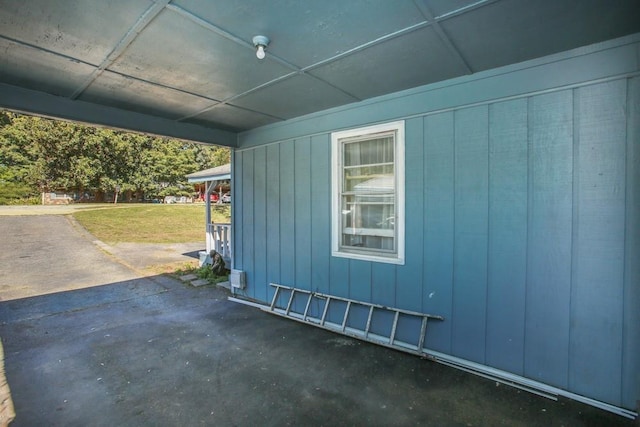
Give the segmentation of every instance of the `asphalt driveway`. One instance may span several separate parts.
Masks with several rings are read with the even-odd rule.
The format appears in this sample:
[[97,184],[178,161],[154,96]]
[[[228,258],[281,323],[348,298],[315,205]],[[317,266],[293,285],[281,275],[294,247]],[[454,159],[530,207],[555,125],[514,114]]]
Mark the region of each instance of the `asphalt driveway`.
[[[204,248],[204,242],[181,244],[136,244],[124,243],[109,245],[97,240],[68,215],[68,210],[44,210],[40,207],[16,210],[11,207],[0,207],[0,232],[2,248],[0,255],[0,301],[72,290],[135,279],[148,274],[154,267],[168,264],[185,263],[197,257],[198,250]],[[20,213],[11,216],[7,213]]]
[[40,215],[38,216],[0,216],[0,233],[3,249],[0,253],[0,300],[7,300],[64,291],[134,279],[140,275],[122,264],[115,262],[88,238],[83,231],[73,225],[69,217],[62,215]]
[[[41,238],[24,236],[12,240],[10,251],[2,249],[1,269],[21,278],[27,289],[48,288],[46,295],[17,298],[0,302],[0,335],[5,349],[5,366],[17,416],[12,426],[298,426],[345,425],[364,426],[415,425],[438,426],[636,426],[636,422],[569,400],[552,401],[410,355],[369,344],[270,315],[253,308],[227,301],[227,290],[211,286],[195,288],[164,275],[142,276],[101,250],[91,240],[81,235],[65,237],[76,243],[63,248],[53,245],[40,253],[32,248]],[[43,233],[65,219],[48,218],[29,228]],[[56,266],[58,253],[77,261],[68,266],[73,272]],[[54,290],[49,283],[65,286],[92,282],[92,288]],[[101,280],[90,281],[99,268]],[[3,225],[2,235],[14,228]],[[2,216],[0,224],[9,224]]]

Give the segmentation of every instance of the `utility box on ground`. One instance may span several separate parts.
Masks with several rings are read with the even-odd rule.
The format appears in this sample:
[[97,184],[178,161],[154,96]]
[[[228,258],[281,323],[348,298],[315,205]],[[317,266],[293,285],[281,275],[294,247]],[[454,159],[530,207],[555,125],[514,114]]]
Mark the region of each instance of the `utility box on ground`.
[[246,285],[246,274],[244,271],[232,269],[229,278],[232,288],[241,289],[245,289]]

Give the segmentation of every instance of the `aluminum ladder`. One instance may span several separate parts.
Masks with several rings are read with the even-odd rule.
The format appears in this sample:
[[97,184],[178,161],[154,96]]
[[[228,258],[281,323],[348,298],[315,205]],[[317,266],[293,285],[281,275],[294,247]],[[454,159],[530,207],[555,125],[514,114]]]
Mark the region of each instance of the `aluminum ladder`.
[[[428,320],[445,320],[442,316],[433,315],[379,305],[371,303],[271,283],[275,290],[271,304],[261,308],[265,311],[304,323],[309,323],[315,326],[376,344],[426,357],[430,357],[424,349]],[[398,326],[402,319],[412,319],[414,323],[419,322],[419,334],[414,343],[401,339],[397,336]],[[367,317],[366,321],[358,325],[351,322],[350,316],[356,310],[363,310]],[[372,322],[375,315],[382,315],[389,319],[380,319],[381,329],[387,329],[388,333],[381,334],[381,331],[372,331]],[[305,306],[303,311],[293,309],[297,298]],[[314,303],[318,309],[312,310]],[[329,319],[337,317],[339,321]],[[333,310],[333,316],[328,314]]]

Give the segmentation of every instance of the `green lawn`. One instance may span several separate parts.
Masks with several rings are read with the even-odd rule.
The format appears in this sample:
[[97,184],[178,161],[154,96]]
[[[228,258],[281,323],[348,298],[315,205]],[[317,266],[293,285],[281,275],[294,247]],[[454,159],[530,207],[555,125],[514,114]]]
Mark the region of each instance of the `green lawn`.
[[[100,240],[110,244],[122,242],[141,243],[175,243],[196,242],[204,239],[205,221],[205,206],[201,204],[187,205],[140,204],[132,205],[120,204],[122,205],[103,205],[96,209],[90,209],[74,212],[73,216],[79,223]],[[212,217],[213,222],[230,222],[230,207],[224,206],[213,206]]]

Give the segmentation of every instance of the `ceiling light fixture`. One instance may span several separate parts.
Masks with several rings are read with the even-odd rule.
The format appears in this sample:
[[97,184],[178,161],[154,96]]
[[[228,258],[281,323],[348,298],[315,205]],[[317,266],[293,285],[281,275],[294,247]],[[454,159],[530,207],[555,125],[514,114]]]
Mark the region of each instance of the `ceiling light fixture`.
[[254,36],[252,40],[254,45],[256,48],[256,54],[257,58],[261,60],[265,58],[265,50],[268,45],[270,41],[268,37],[261,35],[256,35],[258,36]]

